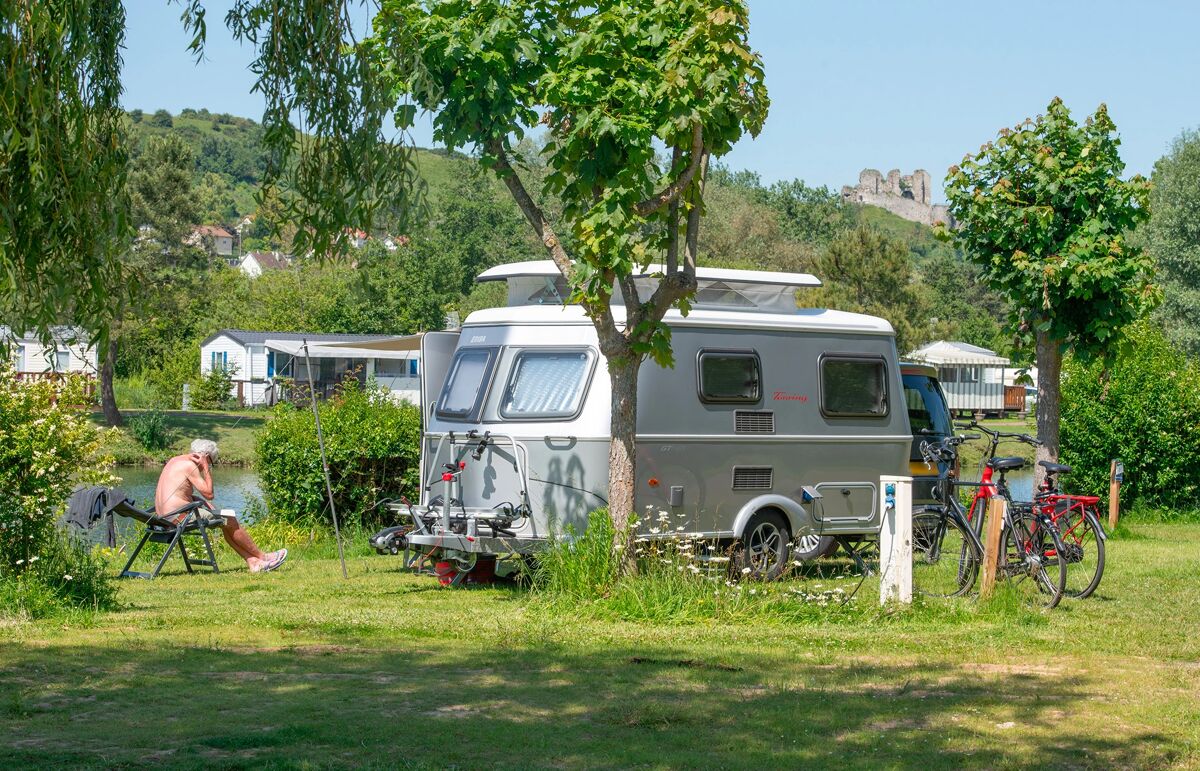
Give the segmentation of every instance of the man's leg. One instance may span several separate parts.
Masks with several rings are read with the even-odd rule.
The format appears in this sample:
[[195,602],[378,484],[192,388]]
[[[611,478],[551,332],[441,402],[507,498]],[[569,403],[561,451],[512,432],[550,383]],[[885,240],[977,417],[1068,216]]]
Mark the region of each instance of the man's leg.
[[260,549],[234,516],[226,516],[221,529],[226,541],[252,568],[267,557]]

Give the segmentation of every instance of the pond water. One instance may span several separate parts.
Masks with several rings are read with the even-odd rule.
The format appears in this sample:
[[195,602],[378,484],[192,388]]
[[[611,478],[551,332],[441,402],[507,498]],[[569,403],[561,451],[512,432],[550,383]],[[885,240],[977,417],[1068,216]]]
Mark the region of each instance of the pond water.
[[[1033,498],[1034,475],[1032,468],[1028,466],[1024,469],[1006,474],[1006,481],[1014,501],[1029,501]],[[963,468],[961,472],[961,480],[966,481],[978,481],[981,475],[979,470]]]
[[[262,493],[257,473],[248,468],[216,466],[213,470],[215,497],[214,506],[219,510],[225,508],[233,509],[240,517],[248,507],[248,502],[253,499],[262,499]],[[120,487],[141,506],[147,508],[152,505],[161,467],[155,466],[122,467],[115,468],[116,475],[122,479]]]

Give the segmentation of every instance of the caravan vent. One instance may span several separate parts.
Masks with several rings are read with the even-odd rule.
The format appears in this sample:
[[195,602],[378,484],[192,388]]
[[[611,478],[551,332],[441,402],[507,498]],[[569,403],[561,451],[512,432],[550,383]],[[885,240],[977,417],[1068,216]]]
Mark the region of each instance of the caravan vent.
[[770,411],[760,411],[738,410],[735,413],[735,433],[771,434],[775,432],[774,412]]
[[773,486],[773,467],[734,467],[732,490],[770,490]]

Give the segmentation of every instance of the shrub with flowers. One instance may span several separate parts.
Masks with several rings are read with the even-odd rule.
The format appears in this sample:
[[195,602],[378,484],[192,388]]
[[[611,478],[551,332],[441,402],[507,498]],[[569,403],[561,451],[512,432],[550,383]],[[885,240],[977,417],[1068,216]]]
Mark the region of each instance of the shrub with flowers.
[[[9,584],[0,595],[5,604],[10,604],[16,582],[28,589],[32,581],[69,604],[76,604],[79,593],[76,572],[90,581],[97,565],[87,551],[65,541],[56,524],[75,484],[107,484],[113,479],[106,470],[111,461],[104,454],[105,434],[90,421],[81,405],[87,403],[84,379],[72,376],[60,381],[19,381],[10,366],[0,361],[0,582]],[[84,590],[84,604],[101,604],[92,590]],[[47,573],[51,566],[63,575],[51,576]]]

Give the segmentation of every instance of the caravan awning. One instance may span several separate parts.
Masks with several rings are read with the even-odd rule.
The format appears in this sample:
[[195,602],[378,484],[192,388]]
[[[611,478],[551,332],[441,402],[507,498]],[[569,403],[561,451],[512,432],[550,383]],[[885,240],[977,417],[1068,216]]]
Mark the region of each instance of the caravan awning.
[[[420,349],[421,334],[379,340],[365,341],[350,341],[331,343],[310,343],[308,349],[311,358],[409,359],[415,358]],[[267,339],[264,344],[268,349],[296,356],[304,356],[304,341]]]

